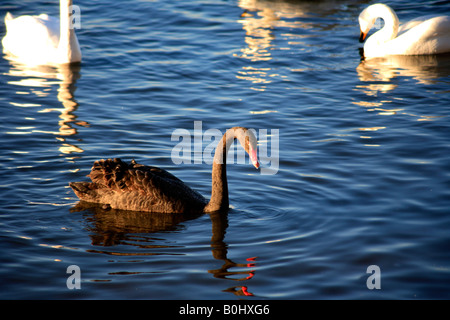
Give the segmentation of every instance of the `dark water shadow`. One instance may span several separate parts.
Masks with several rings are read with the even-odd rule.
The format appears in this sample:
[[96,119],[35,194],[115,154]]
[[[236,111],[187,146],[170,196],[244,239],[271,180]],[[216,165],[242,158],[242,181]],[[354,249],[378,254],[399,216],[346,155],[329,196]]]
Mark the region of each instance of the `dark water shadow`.
[[[198,218],[204,214],[191,215],[187,216],[180,214],[148,213],[110,209],[106,209],[100,204],[95,204],[79,201],[69,212],[81,212],[87,223],[86,229],[90,234],[92,245],[98,247],[110,247],[110,249],[89,249],[88,252],[99,253],[118,256],[147,256],[164,254],[175,255],[185,255],[181,253],[170,253],[160,251],[165,249],[185,247],[184,244],[171,242],[168,245],[164,238],[165,232],[180,232],[185,230],[185,223]],[[225,242],[225,237],[228,226],[228,213],[217,212],[208,214],[211,220],[211,250],[213,258],[223,262],[220,268],[207,270],[215,278],[231,281],[243,282],[252,279],[255,274],[255,266],[257,257],[248,257],[244,263],[237,263],[228,258],[229,245]],[[239,296],[254,296],[244,284],[230,287],[221,291],[232,293]],[[109,250],[115,246],[120,246],[119,250]],[[131,246],[137,246],[131,250],[127,250]],[[129,247],[125,251],[123,246]],[[231,269],[239,269],[234,271]]]

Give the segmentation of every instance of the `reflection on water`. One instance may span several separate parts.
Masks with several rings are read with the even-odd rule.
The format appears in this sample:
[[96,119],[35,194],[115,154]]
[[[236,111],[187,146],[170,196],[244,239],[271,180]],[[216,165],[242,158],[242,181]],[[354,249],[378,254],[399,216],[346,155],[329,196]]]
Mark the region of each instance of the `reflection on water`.
[[[448,116],[450,71],[447,60],[437,56],[437,67],[431,63],[415,72],[410,64],[388,66],[388,62],[360,62],[357,17],[367,1],[295,0],[237,1],[133,1],[118,5],[103,6],[97,2],[85,2],[83,16],[86,23],[79,35],[86,57],[80,68],[65,73],[55,67],[34,73],[2,60],[0,99],[4,112],[3,149],[0,159],[2,201],[0,255],[0,297],[4,299],[238,299],[242,298],[281,299],[440,299],[449,297],[448,234],[450,223]],[[185,128],[199,119],[210,129],[247,124],[253,128],[280,128],[280,169],[277,175],[240,180],[239,167],[230,168],[229,177],[239,208],[232,209],[227,216],[205,214],[186,222],[183,217],[79,208],[79,213],[68,212],[78,200],[68,186],[68,181],[83,180],[94,159],[110,157],[140,157],[143,163],[160,162],[207,193],[211,184],[210,167],[188,169],[174,165],[170,159],[170,133],[177,128]],[[366,285],[368,265],[379,265],[382,273],[382,290],[369,290]],[[66,285],[68,265],[81,267],[81,290],[69,290]],[[403,1],[399,9],[414,17],[417,10]],[[440,10],[426,2],[427,15]],[[434,121],[417,122],[427,117],[442,116]],[[129,24],[123,19],[122,10],[127,10]],[[42,12],[34,2],[30,11]]]
[[357,85],[355,90],[363,93],[370,98],[370,101],[354,101],[353,104],[366,107],[368,111],[374,111],[381,115],[390,115],[403,114],[416,117],[418,121],[431,121],[440,117],[432,115],[415,115],[402,108],[394,106],[404,98],[394,96],[388,99],[372,101],[381,94],[393,94],[398,89],[399,85],[396,79],[401,77],[414,79],[417,83],[425,85],[432,85],[437,83],[450,74],[450,55],[427,55],[423,56],[390,56],[366,60],[362,60],[356,69],[359,79],[363,84]]
[[[375,81],[381,81],[388,82],[397,77],[410,77],[422,84],[434,84],[438,78],[448,76],[450,64],[450,55],[424,55],[422,56],[390,56],[377,58],[366,60],[362,60],[356,69],[360,80],[364,82]],[[384,87],[385,91],[393,90],[396,86]]]
[[[29,66],[16,62],[10,61],[11,67],[6,75],[19,78],[18,80],[7,81],[8,83],[18,87],[16,94],[19,95],[33,94],[39,97],[45,97],[49,96],[54,85],[59,85],[58,90],[57,99],[61,102],[62,108],[46,107],[38,111],[40,113],[59,112],[58,132],[52,132],[40,130],[33,130],[30,132],[43,132],[53,134],[57,136],[57,140],[62,143],[58,150],[63,154],[80,153],[84,151],[76,145],[68,143],[66,138],[75,135],[77,131],[73,124],[85,127],[90,126],[87,122],[78,120],[74,113],[78,107],[78,103],[75,98],[74,94],[76,89],[76,82],[81,76],[80,74],[81,64],[72,64],[53,66]],[[11,104],[21,107],[41,107],[41,104],[26,104],[11,102]],[[30,91],[23,91],[28,87]]]
[[[238,281],[243,281],[250,280],[255,274],[255,270],[230,271],[231,268],[236,268],[240,269],[245,268],[254,268],[256,257],[250,257],[246,259],[248,263],[236,263],[228,258],[228,246],[224,240],[227,227],[228,227],[228,218],[227,214],[219,213],[212,213],[210,216],[212,224],[212,230],[211,245],[213,258],[224,262],[221,268],[207,271],[212,274],[216,278]],[[223,291],[227,292],[231,292],[237,295],[253,296],[253,293],[249,292],[247,286],[233,286]]]
[[[102,247],[102,249],[89,249],[88,252],[105,254],[115,256],[143,256],[166,255],[186,255],[182,253],[170,252],[170,249],[181,247],[175,243],[168,244],[161,236],[164,232],[181,230],[185,222],[199,217],[201,215],[185,217],[184,215],[170,214],[147,213],[109,209],[105,210],[101,205],[88,203],[81,201],[69,211],[73,212],[85,212],[85,218],[88,225],[87,229],[90,233],[92,245]],[[244,263],[237,263],[228,258],[228,245],[225,241],[225,236],[228,225],[228,217],[226,213],[210,213],[212,227],[211,244],[212,257],[217,260],[224,261],[220,269],[207,270],[214,278],[242,282],[252,279],[255,274],[256,257],[248,257]],[[244,284],[222,290],[236,295],[249,296],[253,295]],[[159,232],[158,237],[152,235]]]
[[[239,0],[238,5],[243,11],[237,21],[242,27],[245,32],[245,38],[246,47],[242,48],[240,54],[234,55],[240,58],[248,60],[248,64],[238,71],[237,78],[249,81],[253,85],[249,88],[256,91],[265,91],[270,84],[275,80],[289,81],[288,75],[281,74],[280,69],[271,67],[278,62],[266,63],[274,59],[274,54],[291,55],[303,61],[299,64],[295,63],[290,66],[291,71],[299,72],[319,70],[325,66],[314,63],[311,58],[324,57],[329,55],[340,56],[343,49],[330,46],[333,38],[325,39],[322,32],[342,28],[342,21],[331,17],[335,13],[343,13],[353,10],[353,5],[360,1],[352,0],[346,2],[330,0],[317,1],[267,0]],[[324,68],[329,69],[329,65]]]
[[117,210],[113,209],[107,210],[103,209],[102,205],[79,201],[77,205],[71,208],[71,212],[77,212],[84,211],[92,213],[85,217],[89,223],[89,231],[93,232],[91,236],[93,246],[94,245],[107,247],[117,245],[124,241],[129,240],[129,235],[141,233],[143,234],[148,233],[148,234],[165,231],[175,231],[181,223],[196,217],[187,218],[182,215],[158,214],[146,214],[141,212]]
[[[272,59],[271,49],[273,48],[272,42],[275,40],[274,29],[278,27],[292,28],[301,28],[306,29],[311,28],[311,24],[294,19],[305,16],[302,8],[297,4],[286,2],[276,2],[252,0],[240,0],[238,4],[244,11],[238,21],[242,26],[245,31],[245,41],[248,47],[242,48],[240,58],[248,59],[252,62],[268,61]],[[272,72],[271,68],[252,65],[244,66],[238,73],[237,78],[247,80],[254,84],[259,84],[259,86],[252,87],[253,90],[262,91],[266,90],[266,85],[272,82],[271,78],[279,75]],[[297,41],[308,35],[296,35],[291,33],[282,35]],[[276,48],[280,50],[289,50],[289,48]]]

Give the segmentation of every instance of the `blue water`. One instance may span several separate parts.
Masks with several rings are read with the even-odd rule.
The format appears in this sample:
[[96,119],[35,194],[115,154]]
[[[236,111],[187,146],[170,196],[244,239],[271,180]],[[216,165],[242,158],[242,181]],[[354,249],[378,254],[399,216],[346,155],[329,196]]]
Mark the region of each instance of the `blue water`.
[[[357,16],[371,1],[121,1],[74,1],[81,8],[81,29],[76,30],[84,58],[80,65],[70,68],[24,68],[0,58],[0,148],[0,299],[435,299],[450,299],[450,55],[360,62]],[[248,164],[232,163],[227,166],[231,208],[227,215],[203,215],[190,219],[80,207],[67,183],[85,180],[94,160],[116,157],[165,168],[209,198],[211,166],[196,152],[177,165],[171,153],[180,142],[174,135],[177,129],[192,134],[192,148],[194,152],[194,126],[201,123],[201,134],[211,129],[222,131],[237,125],[253,128],[260,134],[260,149],[266,148],[264,175]],[[450,5],[444,1],[388,1],[402,21],[426,14],[450,12]],[[58,14],[58,1],[7,1],[0,3],[0,14]],[[81,289],[68,289],[69,265],[80,267]],[[372,274],[366,271],[371,264],[379,267],[380,273]],[[380,289],[368,289],[367,282],[381,284]],[[199,150],[205,149],[212,140],[205,139]],[[1,21],[0,37],[6,32]]]

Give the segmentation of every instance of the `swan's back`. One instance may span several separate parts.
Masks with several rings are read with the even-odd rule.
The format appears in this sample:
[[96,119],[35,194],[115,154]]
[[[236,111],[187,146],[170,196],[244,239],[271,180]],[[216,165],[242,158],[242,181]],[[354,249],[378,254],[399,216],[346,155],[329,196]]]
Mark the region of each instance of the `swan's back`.
[[93,182],[72,182],[70,185],[76,194],[81,200],[109,205],[112,209],[167,213],[193,213],[202,212],[207,202],[201,195],[187,186],[179,179],[165,170],[151,166],[146,166],[138,164],[134,161],[128,164],[119,159],[95,161],[89,176]]
[[27,15],[14,18],[9,12],[5,18],[5,24],[8,32],[2,41],[4,53],[9,53],[24,60],[31,60],[35,57],[44,54],[51,55],[53,51],[56,51],[58,47],[60,35],[59,30],[59,19],[43,14],[36,16],[31,16]]
[[403,49],[405,54],[417,55],[430,54],[436,54],[450,52],[450,16],[434,16],[436,17],[426,16],[410,21],[399,30],[402,31],[395,40],[398,47]]
[[407,31],[428,20],[436,17],[435,13],[430,15],[427,15],[418,17],[411,20],[407,22],[403,23],[399,26],[398,32],[398,36]]

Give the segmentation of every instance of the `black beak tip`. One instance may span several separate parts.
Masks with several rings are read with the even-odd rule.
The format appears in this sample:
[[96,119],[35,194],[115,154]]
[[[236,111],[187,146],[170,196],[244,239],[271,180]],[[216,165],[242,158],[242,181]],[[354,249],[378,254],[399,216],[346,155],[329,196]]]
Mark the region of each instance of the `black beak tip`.
[[360,34],[359,41],[360,43],[364,42],[366,36],[362,31]]

